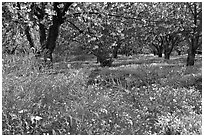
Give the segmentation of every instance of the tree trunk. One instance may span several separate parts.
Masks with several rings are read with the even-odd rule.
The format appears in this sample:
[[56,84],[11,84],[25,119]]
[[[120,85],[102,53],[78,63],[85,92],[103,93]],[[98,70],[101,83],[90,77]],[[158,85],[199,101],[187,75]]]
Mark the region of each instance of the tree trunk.
[[155,56],[157,55],[157,51],[155,50],[153,50],[154,57]]
[[194,65],[195,57],[195,53],[189,50],[188,53],[187,61],[187,65],[185,66],[193,66]]
[[164,56],[165,54],[164,58],[168,60],[170,59],[170,53],[166,52],[165,52]]
[[56,41],[58,37],[59,30],[59,26],[61,25],[57,24],[54,24],[52,25],[51,25],[49,29],[48,36],[46,44],[46,47],[42,50],[45,50],[44,55],[45,62],[48,60],[52,61],[51,62],[53,61],[52,54],[54,50],[56,45]]
[[97,58],[99,62],[101,67],[105,67],[106,66],[111,67],[113,60],[110,58],[102,57],[98,56]]
[[164,39],[161,35],[160,37],[156,37],[156,40],[159,42],[156,44],[152,43],[152,45],[156,48],[158,56],[158,57],[162,57],[163,48],[164,40]]
[[162,57],[162,53],[158,53],[158,57]]
[[168,59],[170,59],[170,55],[172,50],[170,49],[168,45],[165,45],[164,48],[164,59],[170,60]]
[[155,46],[157,50],[157,53],[158,57],[162,57],[163,49],[163,43],[160,43],[162,44],[157,47]]
[[[188,53],[187,62],[186,66],[193,66],[194,64],[196,51],[199,46],[199,37],[191,37],[191,38],[187,36],[187,38],[189,45]],[[195,33],[194,35],[196,35]]]
[[66,18],[64,16],[69,7],[71,6],[73,2],[71,2],[63,3],[63,8],[58,5],[62,4],[58,2],[54,2],[53,5],[53,10],[55,11],[55,15],[52,16],[52,25],[49,27],[48,31],[48,35],[46,38],[46,28],[45,24],[42,24],[41,22],[43,19],[45,15],[45,11],[44,6],[46,6],[42,3],[43,4],[40,8],[39,6],[33,6],[33,8],[35,7],[34,12],[33,12],[35,16],[37,16],[39,22],[39,26],[40,42],[42,49],[42,51],[41,51],[44,57],[46,67],[48,62],[52,64],[53,58],[52,59],[52,54],[55,48],[57,37],[58,39],[60,25],[63,24]]
[[34,47],[34,43],[30,33],[30,28],[27,24],[25,27],[25,34],[27,38],[28,42],[29,40],[30,48]]
[[[196,51],[199,46],[199,37],[193,37],[189,38],[188,36],[188,40],[187,38],[189,44],[188,55],[187,59],[187,63],[186,66],[193,66],[194,64]],[[195,33],[194,35],[196,35]]]
[[44,24],[40,23],[39,24],[39,31],[40,35],[39,33],[40,37],[40,43],[42,48],[44,49],[46,45],[45,46],[46,40],[46,29]]
[[164,37],[165,38],[164,51],[164,56],[165,54],[164,58],[168,60],[170,59],[170,55],[173,50],[173,49],[176,45],[177,40],[178,42],[178,37],[175,36],[177,35],[169,34]]
[[125,40],[119,37],[117,43],[116,42],[117,46],[114,47],[113,52],[112,58],[113,56],[113,58],[117,58],[118,56],[117,57],[118,54],[118,50],[121,48],[122,42],[123,41]]
[[[194,26],[193,31],[192,35],[189,35],[189,33],[184,32],[184,36],[185,36],[188,43],[189,43],[189,47],[188,52],[187,62],[186,66],[193,66],[195,61],[195,55],[196,51],[199,46],[199,37],[203,38],[202,37],[202,8],[199,12],[198,9],[198,8],[196,4],[195,3],[191,6],[192,5],[188,5],[189,9],[190,9],[194,20],[193,25],[197,27],[195,27]],[[201,2],[200,4],[202,4]],[[199,23],[198,21],[199,19]],[[202,40],[201,41],[202,43]]]
[[100,63],[100,66],[103,67],[107,66],[111,67],[113,61],[112,57],[110,57],[107,53],[109,52],[102,52],[104,51],[99,49],[93,53],[97,58],[97,63]]
[[117,58],[118,56],[117,57],[118,53],[118,49],[119,49],[117,45],[113,50],[113,58]]
[[158,57],[162,57],[162,51],[160,49],[158,52]]

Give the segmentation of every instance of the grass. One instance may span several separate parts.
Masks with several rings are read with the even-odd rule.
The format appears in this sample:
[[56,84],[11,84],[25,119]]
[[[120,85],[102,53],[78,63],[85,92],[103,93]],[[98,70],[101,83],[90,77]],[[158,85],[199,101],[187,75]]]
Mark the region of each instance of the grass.
[[[2,106],[2,134],[9,135],[17,134],[22,135],[40,135],[44,134],[65,135],[69,134],[76,135],[97,135],[146,135],[150,134],[165,135],[171,134],[176,135],[180,134],[185,135],[198,135],[202,134],[202,108],[201,110],[202,102],[202,83],[201,62],[199,58],[196,61],[196,65],[192,67],[185,67],[185,65],[164,65],[161,59],[153,58],[148,62],[148,57],[136,60],[144,63],[134,63],[134,59],[131,63],[124,64],[125,60],[118,60],[118,65],[108,68],[101,68],[94,65],[88,65],[84,67],[80,67],[81,64],[75,68],[71,67],[67,68],[66,64],[54,64],[54,70],[39,70],[40,62],[30,57],[6,56],[3,61]],[[181,63],[185,63],[183,59],[176,59]],[[170,61],[166,64],[173,64],[177,61]],[[154,60],[158,64],[153,64]]]

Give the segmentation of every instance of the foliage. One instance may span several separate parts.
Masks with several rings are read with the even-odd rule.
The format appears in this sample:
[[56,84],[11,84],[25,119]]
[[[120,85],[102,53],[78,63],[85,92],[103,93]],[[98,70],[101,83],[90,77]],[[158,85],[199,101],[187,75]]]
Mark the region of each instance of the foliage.
[[[42,135],[46,134],[61,135],[97,135],[147,135],[151,134],[162,135],[198,135],[202,134],[202,68],[200,56],[195,56],[194,52],[202,43],[202,6],[200,2],[186,3],[158,2],[132,3],[128,2],[122,3],[115,2],[91,3],[85,2],[79,3],[39,2],[2,2],[2,47],[3,51],[2,70],[2,135]],[[180,49],[188,53],[187,64],[192,67],[183,66],[187,56],[173,57],[169,60],[165,60],[151,56],[149,48],[154,52],[161,55],[165,52],[165,58],[169,59],[171,51]],[[37,57],[36,52],[32,52],[33,48],[37,50],[47,48],[44,58]],[[45,65],[44,59],[49,58],[51,62],[52,56],[54,57],[52,68]],[[132,55],[127,57],[116,56],[117,54]],[[148,55],[133,55],[137,53],[144,53]],[[94,62],[96,57],[101,66]]]
[[[97,57],[102,66],[110,66],[112,62],[112,57],[116,58],[118,53],[129,55],[139,53],[144,53],[148,48],[161,57],[164,50],[166,60],[169,59],[170,54],[173,50],[182,49],[184,47],[189,46],[189,51],[197,49],[201,44],[202,21],[201,12],[202,14],[201,3],[197,2],[191,3],[176,3],[168,2],[164,3],[160,2],[154,3],[150,2],[142,3],[132,3],[128,2],[124,3],[62,3],[51,3],[47,2],[37,3],[5,3],[3,5],[3,49],[5,52],[13,54],[17,47],[21,49],[25,49],[22,43],[28,41],[31,47],[37,47],[44,48],[43,43],[47,40],[46,48],[54,52],[56,41],[60,47],[55,51],[57,55],[67,50],[69,50],[64,54],[77,54],[71,50],[73,50],[72,46],[73,41],[80,43],[73,45],[82,50],[75,49],[78,54],[82,51],[93,54]],[[52,29],[53,38],[48,39],[48,35]],[[194,59],[189,56],[190,60],[193,65]],[[193,41],[197,41],[191,49],[191,46]],[[55,29],[51,26],[54,24],[58,24]],[[7,38],[11,37],[16,37],[12,40]],[[179,44],[184,41],[186,45]],[[58,18],[59,23],[53,18]],[[53,42],[49,42],[49,40],[53,40]]]

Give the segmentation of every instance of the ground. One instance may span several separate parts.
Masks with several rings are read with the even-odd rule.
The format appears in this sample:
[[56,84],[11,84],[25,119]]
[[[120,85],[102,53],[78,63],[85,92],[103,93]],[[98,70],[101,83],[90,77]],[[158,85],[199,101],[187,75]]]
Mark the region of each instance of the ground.
[[96,62],[94,57],[73,57],[68,61],[55,62],[53,70],[39,70],[37,60],[29,57],[14,57],[8,56],[3,58],[2,109],[2,127],[3,134],[92,134],[140,135],[155,134],[169,134],[176,135],[181,134],[188,135],[193,134],[198,135],[202,134],[201,130],[202,118],[202,72],[201,55],[196,55],[195,65],[191,67],[186,67],[186,55],[178,56],[173,56],[170,60],[166,60],[147,54],[149,55],[120,56],[114,62],[112,67],[107,67],[101,68]]

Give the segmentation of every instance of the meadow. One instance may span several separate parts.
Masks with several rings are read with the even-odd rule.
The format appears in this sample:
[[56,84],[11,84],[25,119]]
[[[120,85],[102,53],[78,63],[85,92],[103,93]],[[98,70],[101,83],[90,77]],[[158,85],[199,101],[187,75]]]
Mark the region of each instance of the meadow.
[[54,63],[53,69],[40,69],[40,61],[33,56],[20,56],[8,55],[3,56],[2,65],[2,134],[7,135],[81,135],[177,135],[202,135],[202,56],[196,55],[195,65],[186,67],[186,56],[173,56],[167,61],[162,58],[149,55],[137,55],[129,57],[121,56],[115,60],[112,67],[100,67],[92,57],[76,57],[68,62],[62,62]]

